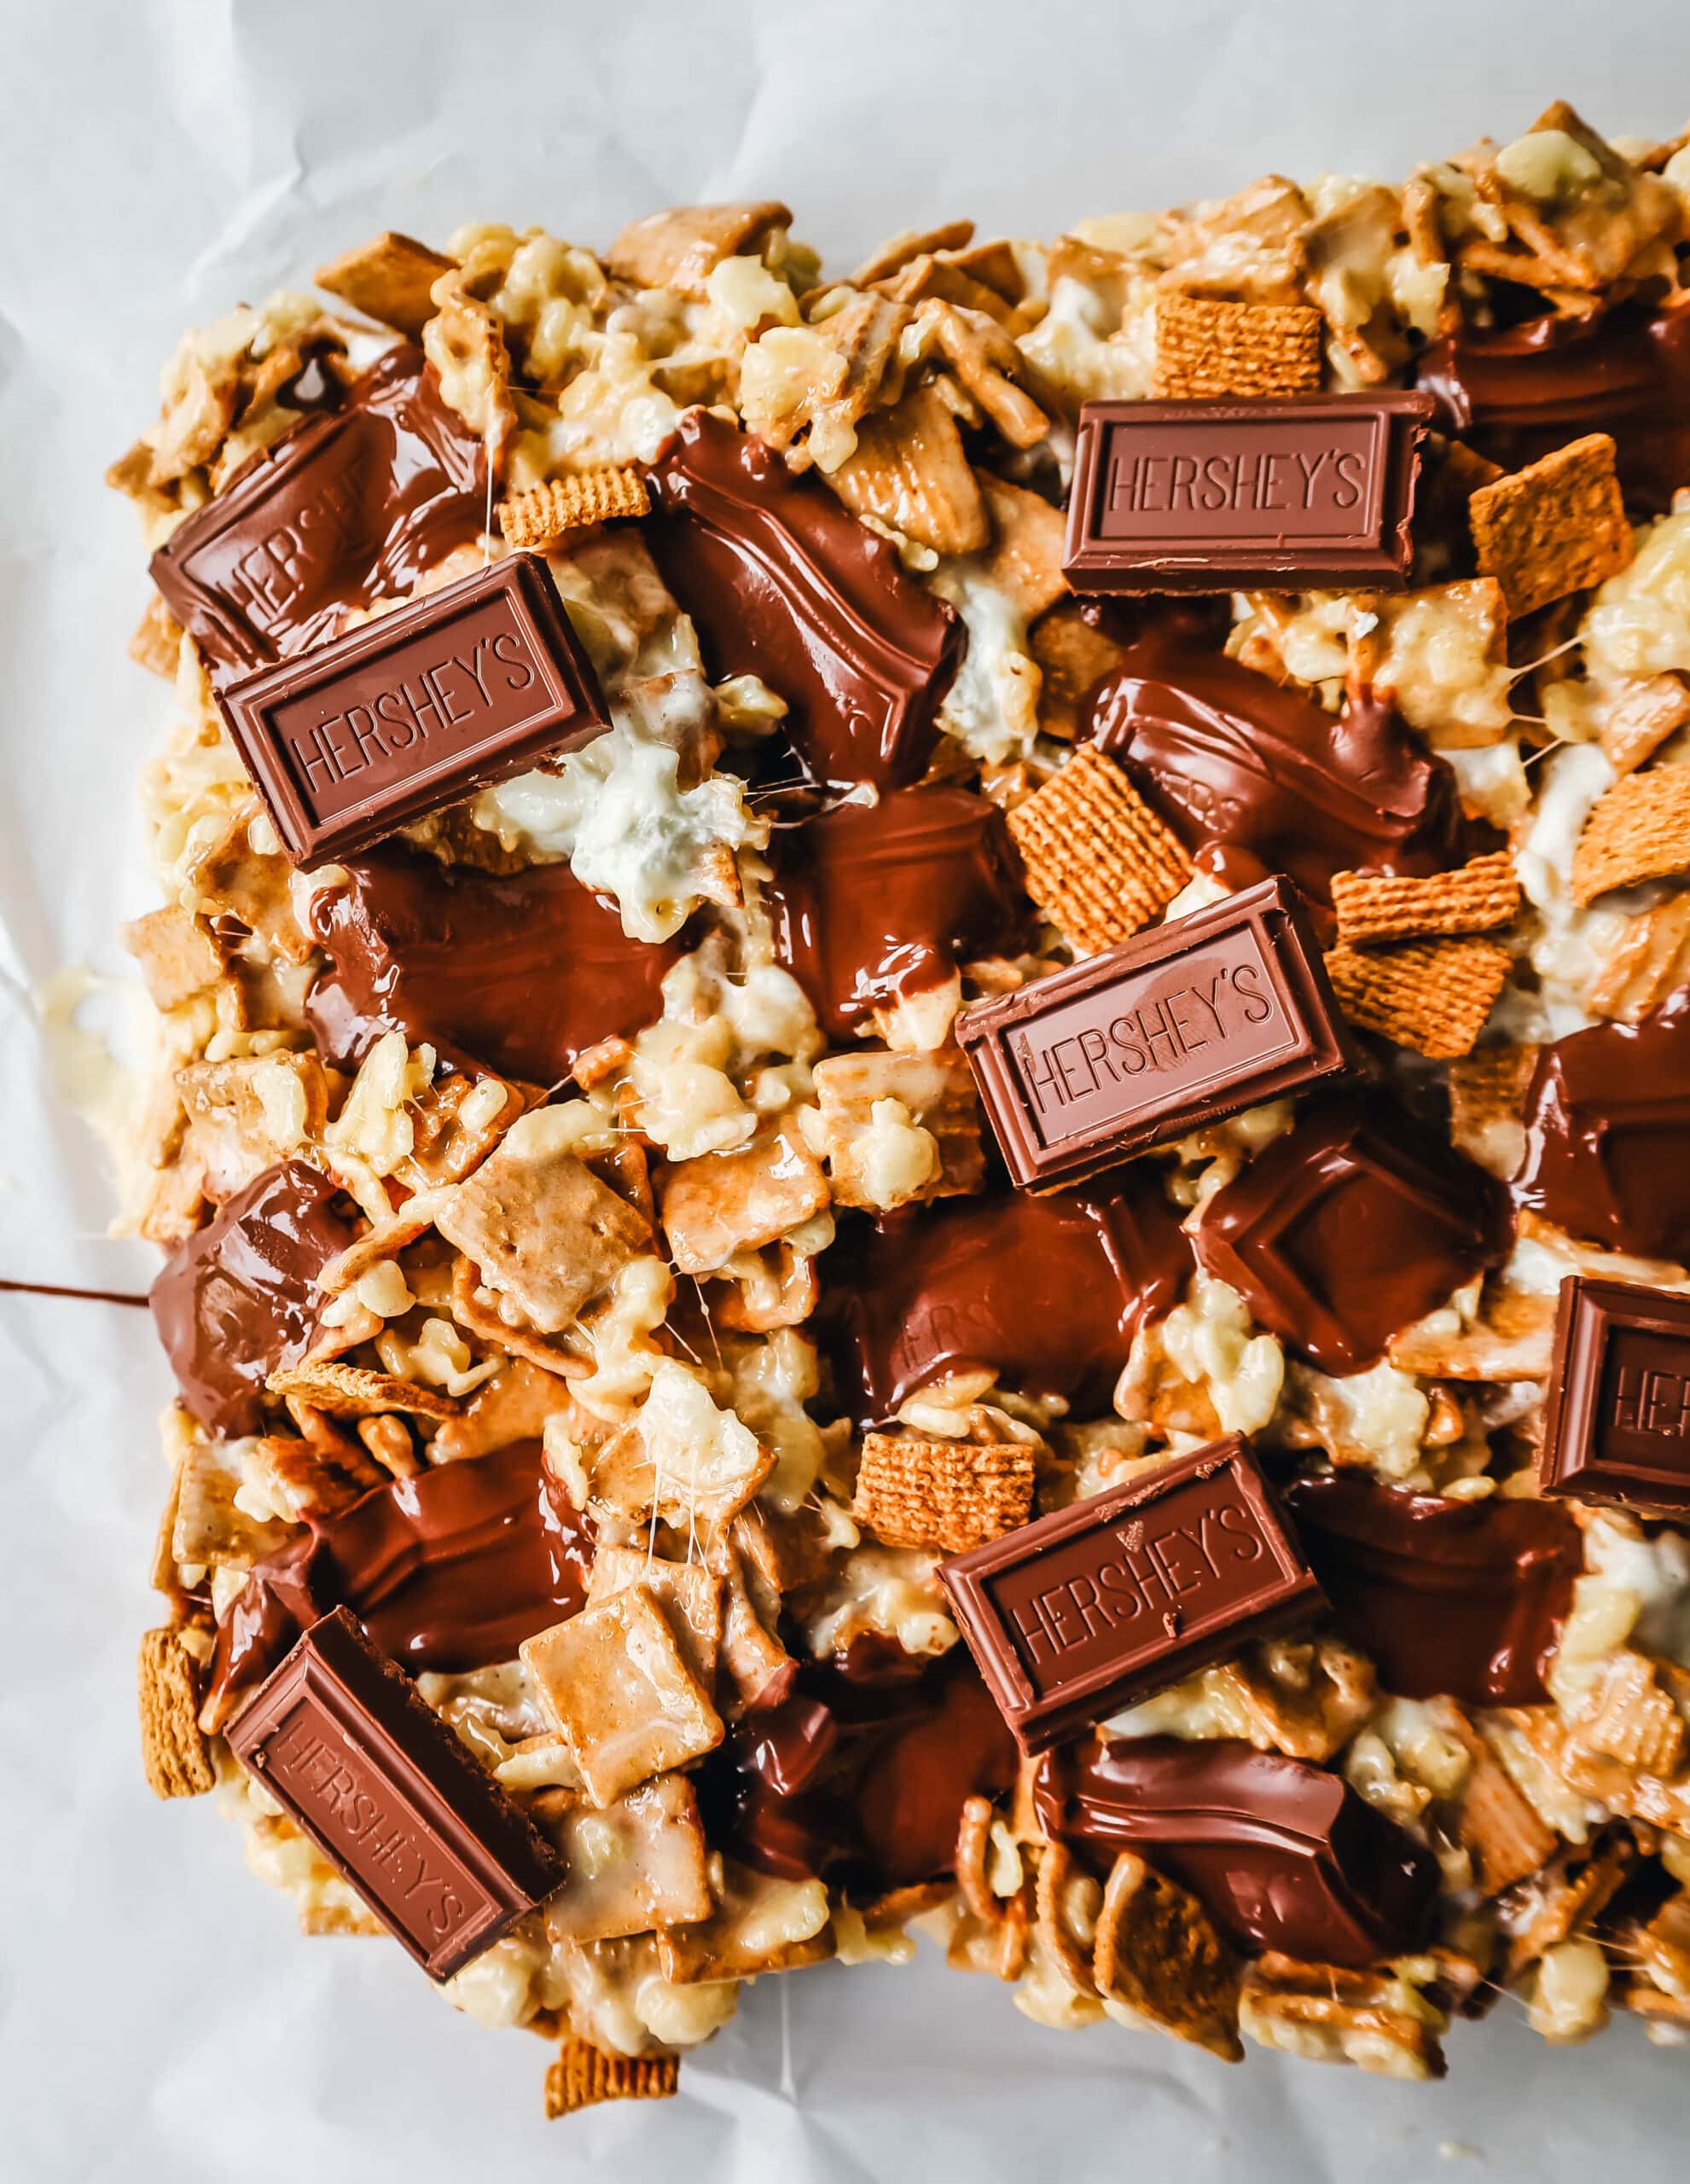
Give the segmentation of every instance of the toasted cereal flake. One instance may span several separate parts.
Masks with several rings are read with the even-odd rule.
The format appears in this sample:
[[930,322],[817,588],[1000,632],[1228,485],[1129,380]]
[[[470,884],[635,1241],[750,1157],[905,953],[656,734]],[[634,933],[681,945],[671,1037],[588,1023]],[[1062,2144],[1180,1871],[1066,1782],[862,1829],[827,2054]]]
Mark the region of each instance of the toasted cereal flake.
[[960,218],[926,230],[903,230],[890,237],[850,276],[851,287],[864,289],[876,281],[889,278],[919,257],[961,249],[972,241],[976,229],[972,220]]
[[706,1848],[692,1784],[681,1774],[669,1774],[642,1786],[601,1810],[568,1792],[545,1799],[536,1816],[566,1856],[568,1878],[546,1901],[546,1926],[551,1938],[589,1943],[709,1918],[714,1907],[706,1873]]
[[1505,1180],[1517,1173],[1524,1151],[1523,1110],[1525,1095],[1536,1067],[1539,1050],[1536,1045],[1495,1044],[1481,1048],[1451,1061],[1448,1078],[1451,1110],[1451,1136],[1455,1147]]
[[593,1802],[605,1808],[646,1780],[701,1756],[721,1742],[724,1728],[709,1699],[687,1666],[668,1621],[650,1589],[634,1585],[524,1641],[519,1650],[549,1716],[568,1740]]
[[1455,1819],[1456,1837],[1473,1859],[1475,1880],[1484,1896],[1494,1896],[1540,1870],[1559,1847],[1559,1838],[1543,1821],[1484,1739],[1451,1701],[1443,1724],[1467,1751],[1470,1763]]
[[1040,670],[1042,680],[1037,700],[1037,725],[1042,733],[1064,741],[1073,742],[1080,726],[1080,706],[1099,682],[1120,665],[1125,649],[1118,641],[1091,625],[1077,601],[1060,603],[1041,615],[1028,631],[1027,648]]
[[1633,555],[1633,541],[1614,468],[1615,446],[1610,435],[1597,433],[1585,436],[1473,494],[1468,507],[1479,570],[1501,582],[1513,617],[1518,619],[1576,590],[1599,584],[1626,566]]
[[1446,2067],[1439,2041],[1445,2018],[1397,1966],[1367,1970],[1306,1963],[1269,1951],[1246,1969],[1240,1993],[1240,2024],[1244,2033],[1261,2045],[1318,2061],[1351,2062],[1370,2073],[1412,2081],[1442,2077]]
[[1679,892],[1625,921],[1624,928],[1584,999],[1591,1014],[1630,1025],[1640,1021],[1690,981],[1690,893]]
[[1425,877],[1397,876],[1345,870],[1333,874],[1332,890],[1339,944],[1358,948],[1424,935],[1474,933],[1509,926],[1519,911],[1520,891],[1512,857],[1505,850],[1475,858],[1456,871]]
[[1191,877],[1191,863],[1182,845],[1137,793],[1121,767],[1094,745],[1084,745],[1039,791],[1008,815],[1008,825],[1025,863],[1028,893],[1079,955],[1094,955],[1129,938],[1154,920]]
[[606,465],[549,480],[501,502],[497,512],[502,534],[513,550],[546,551],[568,531],[611,520],[643,517],[650,509],[650,497],[642,473],[631,465]]
[[1588,1848],[1574,1845],[1562,1850],[1525,1886],[1518,1887],[1502,1908],[1502,1922],[1509,1941],[1503,1975],[1510,1983],[1557,1944],[1585,1930],[1606,1908],[1636,1863],[1636,1850],[1630,1838],[1617,1827],[1595,1836]]
[[1066,518],[1062,509],[1031,490],[979,472],[976,476],[991,521],[994,543],[980,570],[983,580],[1008,595],[1023,619],[1031,623],[1066,595],[1069,587],[1062,567],[1066,549]]
[[828,1890],[821,1879],[785,1878],[764,1874],[724,1856],[712,1861],[716,1906],[695,1925],[671,1925],[658,1935],[659,1961],[665,1978],[679,1986],[793,1970],[828,1960],[834,1955]]
[[564,2036],[558,2058],[548,2067],[544,2085],[544,2113],[549,2122],[604,2101],[671,2098],[677,2091],[680,2059],[672,2054],[632,2057],[610,2053],[572,2034]]
[[856,450],[830,474],[829,481],[845,504],[860,517],[873,517],[941,555],[974,553],[987,545],[990,528],[978,482],[967,460],[955,417],[931,380],[913,387],[891,412],[865,417],[857,427]]
[[153,594],[128,644],[129,657],[144,669],[167,681],[173,681],[178,671],[183,630],[168,611],[161,596]]
[[1326,968],[1344,1015],[1356,1025],[1433,1059],[1451,1060],[1471,1051],[1507,981],[1513,959],[1506,945],[1481,938],[1446,938],[1408,943],[1365,951],[1342,945],[1326,955]]
[[616,277],[648,289],[668,288],[701,300],[706,293],[709,275],[726,258],[744,255],[760,256],[772,235],[791,226],[791,210],[775,200],[676,206],[644,217],[624,228],[603,255],[604,267]]
[[865,1438],[851,1514],[887,1546],[938,1548],[957,1554],[1008,1532],[1028,1519],[1036,1473],[1033,1447],[1013,1443],[979,1446],[960,1441],[871,1432]]
[[1669,736],[1690,722],[1690,688],[1678,673],[1663,672],[1635,685],[1611,707],[1598,728],[1598,740],[1604,752],[1621,775],[1636,770]]
[[958,379],[1007,440],[1019,449],[1034,447],[1049,431],[1049,419],[1023,384],[1028,370],[1025,358],[1005,329],[980,311],[931,298],[919,305],[916,324],[927,330]]
[[456,261],[400,232],[383,231],[317,270],[315,283],[366,317],[415,339],[434,311],[430,291],[436,279],[452,270]]
[[713,1571],[699,1562],[675,1563],[654,1555],[643,1548],[611,1546],[599,1543],[589,1577],[587,1605],[595,1605],[636,1584],[644,1585],[664,1610],[688,1669],[706,1691],[712,1689],[723,1633],[722,1581]]
[[161,1013],[175,1008],[216,983],[224,973],[224,954],[206,924],[175,904],[147,914],[121,928],[124,946],[139,965],[151,1000]]
[[1153,391],[1158,398],[1190,399],[1268,397],[1315,391],[1321,386],[1323,320],[1320,311],[1304,305],[1231,302],[1170,289],[1159,293],[1155,305],[1156,369]]
[[1234,1954],[1219,1937],[1199,1901],[1130,1852],[1121,1852],[1111,1871],[1097,1920],[1093,1968],[1098,1992],[1173,2035],[1229,2061],[1243,2059],[1237,2026],[1240,1969]]
[[308,1359],[272,1373],[267,1383],[270,1392],[279,1398],[293,1397],[332,1417],[362,1418],[398,1411],[425,1418],[444,1419],[456,1415],[459,1405],[453,1398],[433,1389],[385,1374],[336,1362]]
[[1578,841],[1572,864],[1571,890],[1577,902],[1585,907],[1606,892],[1690,869],[1690,766],[1662,765],[1627,775],[1604,793],[1589,815]]
[[696,1275],[720,1269],[735,1253],[774,1243],[828,1207],[828,1187],[820,1164],[794,1130],[783,1128],[744,1148],[676,1163],[668,1169],[662,1185],[661,1217],[671,1258],[680,1272]]
[[176,1629],[165,1627],[146,1632],[141,1642],[138,1663],[138,1691],[142,1763],[148,1782],[156,1797],[168,1798],[202,1794],[216,1786],[208,1742],[198,1725],[199,1700],[197,1665]]
[[468,1179],[438,1193],[433,1219],[438,1232],[476,1263],[486,1285],[511,1298],[542,1333],[560,1333],[585,1306],[610,1289],[619,1270],[650,1245],[650,1231],[640,1216],[574,1154],[557,1146],[560,1110],[541,1109],[524,1116]]
[[1627,1647],[1605,1665],[1571,1728],[1573,1736],[1583,1749],[1651,1775],[1670,1779],[1680,1769],[1685,1753],[1686,1721],[1670,1691],[1661,1687],[1662,1665]]
[[421,331],[425,353],[438,375],[441,398],[483,441],[490,466],[497,474],[506,444],[517,423],[510,392],[510,361],[502,323],[494,312],[469,291],[463,274],[456,266],[437,278],[431,294],[436,311]]
[[[828,1165],[833,1199],[839,1205],[883,1211],[898,1204],[978,1190],[984,1176],[979,1112],[973,1077],[958,1053],[909,1054],[871,1051],[827,1058],[815,1066],[814,1082],[820,1114],[822,1147]],[[930,1157],[917,1174],[914,1161],[898,1159],[918,1132],[928,1138]]]

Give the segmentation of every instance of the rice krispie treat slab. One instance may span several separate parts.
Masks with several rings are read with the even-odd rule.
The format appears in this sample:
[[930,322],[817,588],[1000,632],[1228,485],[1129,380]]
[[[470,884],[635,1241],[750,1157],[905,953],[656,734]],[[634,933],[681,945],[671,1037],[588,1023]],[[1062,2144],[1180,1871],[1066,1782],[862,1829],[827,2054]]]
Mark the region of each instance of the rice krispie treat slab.
[[1154,2028],[1234,2060],[1251,2042],[1411,2078],[1441,2075],[1448,2025],[1514,1992],[1546,2039],[1581,2041],[1625,2011],[1664,2041],[1690,2022],[1690,149],[1604,140],[1562,104],[1525,131],[1384,183],[1264,177],[1226,200],[1085,221],[1054,241],[913,231],[830,279],[775,201],[656,212],[598,253],[531,229],[375,237],[290,293],[185,337],[155,423],[111,473],[142,515],[155,586],[132,650],[174,686],[175,719],[142,785],[162,902],[126,932],[156,1008],[156,1068],[125,1139],[120,1227],[167,1254],[151,1301],[178,1388],[140,1683],[146,1775],[160,1796],[215,1795],[311,1933],[395,1934],[456,2007],[551,2041],[546,2112],[675,2092],[679,2059],[731,2016],[743,1980],[905,1955],[920,1931],[1044,2025]]

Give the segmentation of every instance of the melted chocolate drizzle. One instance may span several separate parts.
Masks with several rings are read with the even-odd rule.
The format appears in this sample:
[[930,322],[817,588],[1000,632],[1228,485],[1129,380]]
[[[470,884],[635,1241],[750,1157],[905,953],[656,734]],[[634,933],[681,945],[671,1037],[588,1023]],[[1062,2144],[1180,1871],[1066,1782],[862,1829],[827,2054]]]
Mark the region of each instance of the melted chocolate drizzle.
[[1517,1199],[1572,1234],[1630,1253],[1682,1262],[1690,1259],[1690,990],[1635,1025],[1605,1024],[1571,1035],[1544,1048],[1538,1060],[1525,1101],[1526,1153],[1513,1193]]
[[919,1660],[886,1639],[865,1637],[832,1660],[800,1666],[796,1691],[776,1705],[747,1713],[704,1766],[697,1780],[708,1833],[757,1870],[790,1879],[823,1875],[862,1899],[939,1877],[952,1871],[961,1807],[971,1795],[998,1796],[1013,1785],[1017,1763],[1014,1743],[961,1645],[936,1659]]
[[1364,1477],[1337,1473],[1294,1481],[1283,1491],[1307,1557],[1327,1592],[1339,1631],[1374,1658],[1385,1689],[1414,1699],[1445,1694],[1472,1705],[1530,1705],[1548,1699],[1544,1674],[1557,1643],[1582,1561],[1581,1534],[1572,1515],[1559,1503],[1540,1500],[1455,1501],[1385,1486]]
[[389,845],[348,864],[349,885],[312,898],[311,930],[331,961],[311,990],[306,1012],[322,1056],[338,1066],[353,1067],[383,1031],[397,1025],[412,1045],[426,1041],[462,1067],[467,1060],[544,1086],[566,1079],[580,1054],[604,1037],[633,1035],[661,1014],[661,979],[680,954],[677,943],[647,944],[625,936],[615,906],[577,882],[566,864],[536,866],[511,876],[494,876]]
[[904,572],[894,547],[857,520],[822,485],[794,478],[775,450],[701,409],[688,412],[648,473],[655,506],[641,531],[671,593],[696,624],[711,678],[756,674],[788,703],[783,729],[810,777],[819,782],[872,782],[883,788],[912,783],[922,775],[936,741],[934,715],[965,654],[967,630],[956,613]]
[[0,1278],[0,1292],[37,1295],[58,1298],[98,1302],[145,1308],[149,1303],[148,1296],[60,1285],[45,1284]]
[[866,1027],[871,1010],[945,983],[961,960],[981,955],[1018,952],[1031,943],[1033,929],[1019,859],[1001,811],[984,798],[956,787],[926,787],[885,793],[874,807],[843,804],[775,834],[770,854],[775,874],[768,892],[777,955],[803,985],[823,1027],[834,1040],[849,1040]]
[[1480,1269],[1500,1264],[1510,1246],[1511,1220],[1504,1188],[1385,1099],[1347,1096],[1306,1107],[1290,1132],[1273,1141],[1210,1201],[1195,1234],[1197,1255],[1207,1270],[1240,1291],[1257,1321],[1324,1372],[1347,1375],[1378,1362],[1392,1335],[1438,1305]]
[[1348,868],[1415,876],[1438,871],[1461,856],[1462,823],[1455,775],[1447,763],[1428,753],[1391,709],[1367,694],[1353,694],[1341,714],[1330,716],[1301,694],[1194,642],[1176,626],[1141,637],[1093,691],[1080,734],[1118,758],[1199,863],[1237,891],[1278,872],[1286,874],[1319,906],[1329,905],[1331,874]]
[[323,1302],[314,1284],[322,1267],[352,1242],[355,1231],[333,1208],[338,1188],[321,1170],[289,1160],[270,1168],[222,1206],[213,1219],[183,1245],[157,1276],[148,1299],[186,1407],[208,1432],[220,1437],[239,1437],[263,1431],[264,1383],[271,1371],[297,1362],[311,1345]]
[[437,376],[418,347],[400,343],[362,376],[337,407],[307,417],[253,456],[212,501],[182,524],[151,560],[153,578],[177,619],[195,640],[219,683],[309,648],[338,632],[348,607],[409,592],[421,574],[479,536],[486,514],[485,455],[480,440],[441,399]]
[[1308,1962],[1359,1965],[1418,1948],[1426,1938],[1439,1879],[1436,1858],[1403,1829],[1366,1803],[1339,1775],[1298,1760],[1229,1740],[1187,1742],[1162,1737],[1132,1740],[1085,1740],[1045,1757],[1033,1788],[1036,1809],[1046,1833],[1069,1844],[1103,1877],[1122,1850],[1136,1852],[1197,1894],[1223,1931],[1248,1953],[1276,1949]]
[[244,1590],[219,1629],[211,1686],[213,1697],[248,1690],[270,1672],[310,1621],[343,1605],[357,1615],[374,1642],[407,1670],[461,1672],[513,1659],[521,1641],[583,1606],[594,1536],[589,1521],[568,1500],[543,1462],[540,1443],[529,1439],[477,1459],[447,1464],[373,1491],[253,1567]]
[[1677,486],[1690,483],[1690,308],[1657,311],[1625,307],[1584,318],[1544,316],[1497,331],[1467,330],[1429,344],[1419,361],[1415,383],[1438,400],[1443,427],[1507,470],[1525,466],[1583,434],[1606,431],[1616,442],[1617,466],[1628,503],[1647,514],[1665,513]]
[[835,1367],[841,1400],[860,1421],[886,1422],[909,1396],[942,1374],[987,1366],[1026,1393],[1061,1397],[1085,1412],[1106,1406],[1139,1326],[1166,1314],[1181,1298],[1193,1268],[1190,1244],[1169,1207],[1156,1170],[1137,1165],[1082,1188],[1037,1197],[1005,1190],[983,1197],[958,1197],[902,1211],[846,1231],[823,1270],[845,1293]]

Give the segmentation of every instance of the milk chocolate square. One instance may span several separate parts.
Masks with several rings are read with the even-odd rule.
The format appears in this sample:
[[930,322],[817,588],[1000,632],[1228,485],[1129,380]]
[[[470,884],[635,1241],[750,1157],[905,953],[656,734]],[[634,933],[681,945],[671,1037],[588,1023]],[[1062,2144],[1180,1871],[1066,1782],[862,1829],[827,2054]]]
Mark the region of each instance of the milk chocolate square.
[[444,1980],[486,1949],[564,1880],[562,1857],[419,1696],[410,1679],[374,1646],[344,1606],[314,1623],[228,1728],[234,1753],[434,1980]]
[[1354,1060],[1354,1050],[1328,985],[1319,947],[1293,888],[1276,877],[1008,995],[973,1007],[958,1019],[956,1036],[973,1068],[985,1110],[1013,1182],[1039,1192],[1072,1183],[1198,1127],[1336,1076]]
[[1555,1354],[1538,1467],[1542,1493],[1622,1506],[1682,1519],[1690,1509],[1690,1297],[1635,1285],[1573,1275],[1562,1283],[1555,1333]]
[[218,696],[228,727],[289,859],[305,868],[351,854],[408,822],[535,763],[589,742],[609,724],[603,701],[543,559],[526,554],[511,555],[317,647],[235,682]]
[[1037,1752],[1141,1697],[1317,1614],[1325,1603],[1245,1439],[1233,1436],[941,1564],[938,1574],[962,1633],[992,1694],[1023,1751]]
[[1103,400],[1082,406],[1064,572],[1078,593],[1211,592],[1237,589],[1403,588],[1411,552],[1409,531],[1421,442],[1434,405],[1426,394],[1402,392],[1211,402]]

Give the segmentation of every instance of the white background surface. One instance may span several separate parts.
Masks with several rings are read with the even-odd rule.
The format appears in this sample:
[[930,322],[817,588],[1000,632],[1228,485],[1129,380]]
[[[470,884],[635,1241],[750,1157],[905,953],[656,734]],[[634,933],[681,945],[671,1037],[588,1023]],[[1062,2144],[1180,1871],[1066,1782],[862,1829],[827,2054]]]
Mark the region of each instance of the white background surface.
[[[1679,0],[1449,0],[1096,4],[1043,0],[580,7],[568,0],[0,0],[0,1275],[118,1288],[144,1286],[151,1255],[103,1241],[105,1190],[79,1126],[50,1101],[27,992],[67,961],[120,968],[113,924],[148,904],[131,778],[160,721],[162,694],[123,654],[146,590],[131,514],[98,479],[153,411],[155,375],[183,325],[264,293],[384,224],[438,240],[466,217],[500,218],[602,244],[628,217],[689,197],[781,195],[838,267],[889,231],[969,212],[990,232],[1054,233],[1074,218],[1230,189],[1268,168],[1382,171],[1521,127],[1558,94],[1610,130],[1667,133],[1690,112],[1690,13]],[[136,1635],[155,1617],[143,1577],[163,1480],[151,1422],[166,1382],[141,1314],[0,1296],[0,2180],[174,2183],[555,2175],[714,2180],[911,2178],[1473,2178],[1616,2184],[1682,2177],[1690,2055],[1650,2050],[1634,2024],[1579,2053],[1543,2048],[1507,2003],[1485,2027],[1457,2029],[1443,2088],[1402,2088],[1254,2053],[1243,2071],[1110,2027],[1062,2036],[1027,2024],[994,1985],[921,1966],[765,1980],[665,2106],[624,2106],[548,2128],[540,2119],[541,2043],[457,2019],[392,1947],[297,1938],[289,1902],[253,1881],[209,1802],[155,1805],[142,1783],[131,1716]]]

